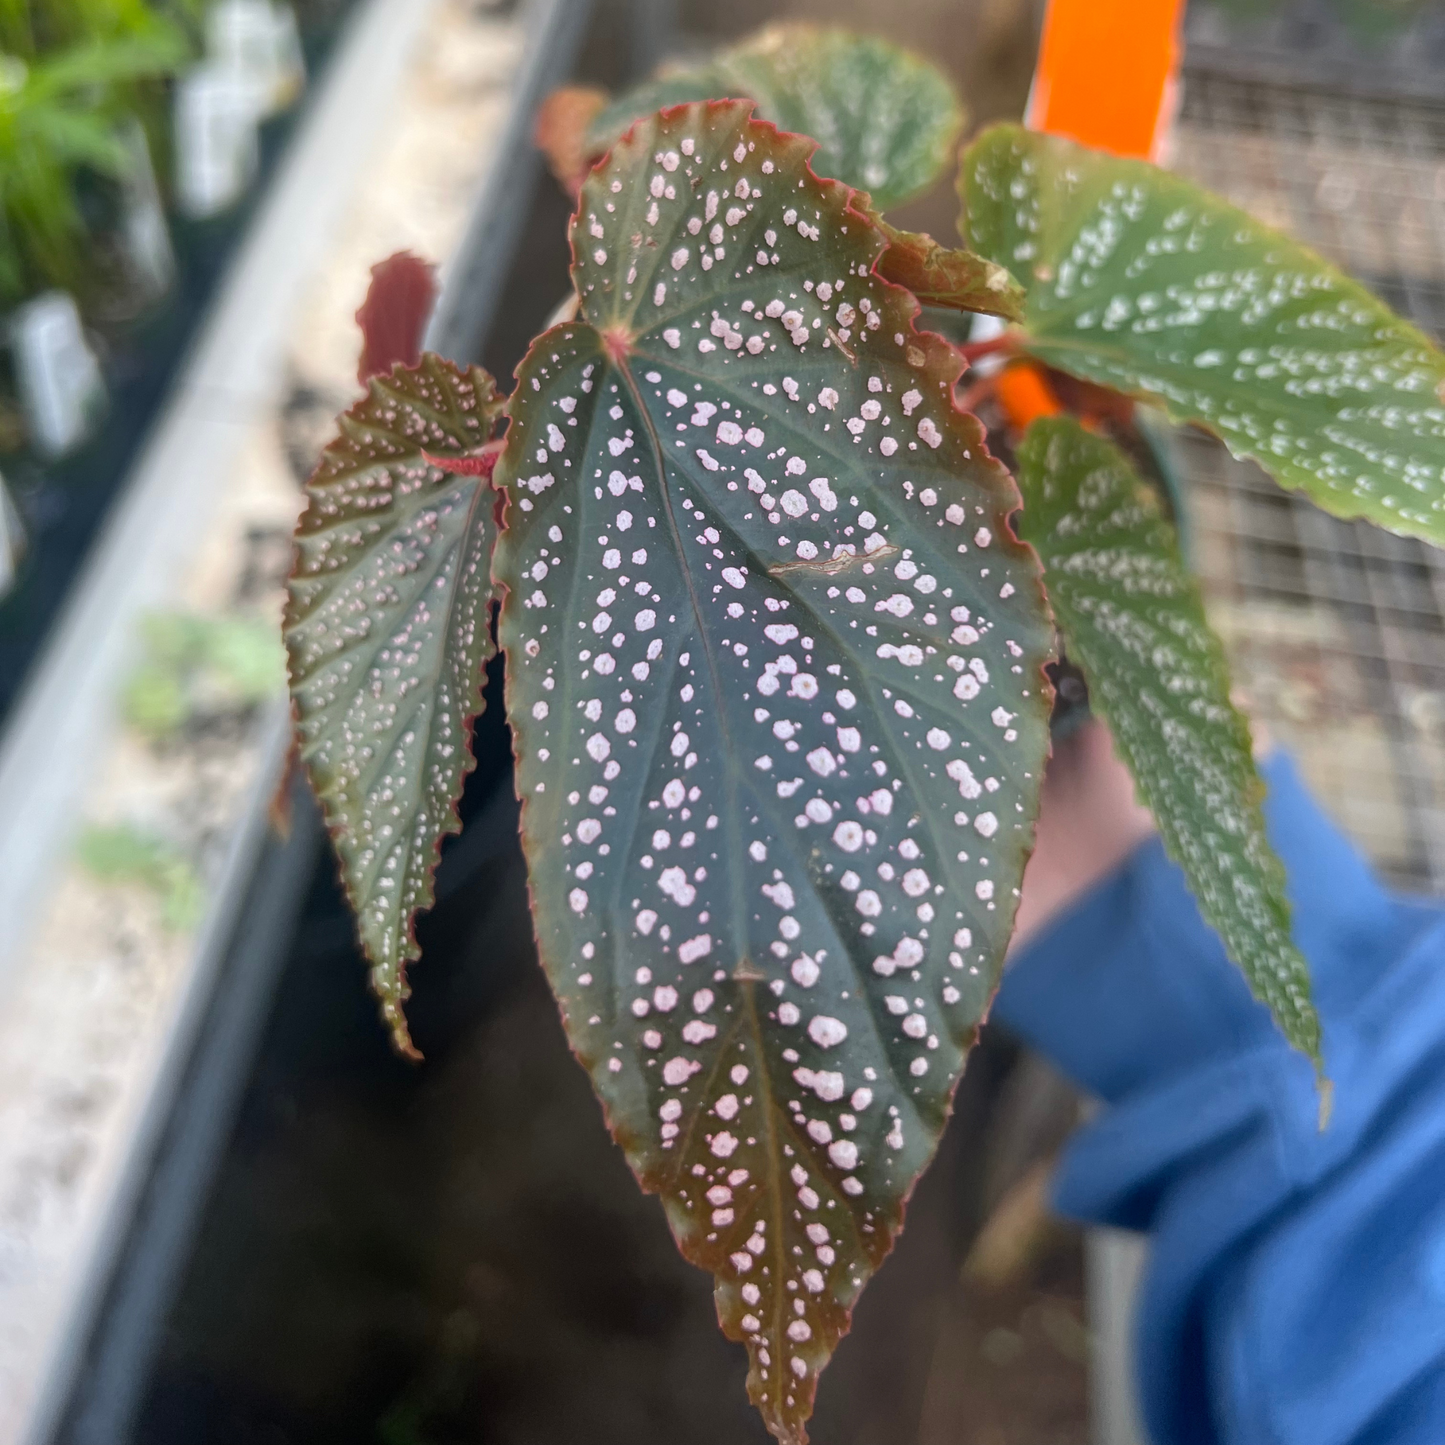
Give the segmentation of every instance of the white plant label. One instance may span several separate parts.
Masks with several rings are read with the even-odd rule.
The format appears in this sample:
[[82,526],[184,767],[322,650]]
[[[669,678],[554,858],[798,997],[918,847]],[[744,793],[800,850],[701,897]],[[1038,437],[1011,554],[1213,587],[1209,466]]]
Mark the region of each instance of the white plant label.
[[21,398],[33,444],[41,454],[52,457],[64,454],[83,441],[104,401],[104,385],[97,361],[85,337],[76,303],[68,293],[52,290],[23,305],[14,315],[11,334]]
[[4,598],[14,586],[21,555],[24,549],[24,533],[18,512],[10,496],[4,477],[0,474],[0,599]]
[[148,297],[158,297],[169,288],[175,273],[175,257],[147,140],[143,128],[136,122],[127,127],[123,138],[132,158],[123,185],[122,241],[130,270],[138,287]]
[[207,43],[210,60],[229,73],[252,79],[261,98],[261,116],[282,111],[297,97],[305,81],[305,69],[294,12],[288,4],[274,4],[269,0],[221,0],[211,9],[207,23]]
[[259,165],[259,116],[261,100],[254,78],[209,63],[192,70],[177,85],[175,119],[178,201],[183,212],[196,220],[221,213],[239,199],[254,179]]

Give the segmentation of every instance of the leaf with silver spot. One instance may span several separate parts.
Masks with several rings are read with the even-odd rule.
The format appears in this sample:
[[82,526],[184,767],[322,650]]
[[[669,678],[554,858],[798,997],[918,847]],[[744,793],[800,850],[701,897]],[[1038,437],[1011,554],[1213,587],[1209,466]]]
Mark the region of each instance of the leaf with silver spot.
[[1445,354],[1360,285],[1296,242],[1186,180],[1140,161],[1118,158],[1007,124],[985,132],[965,154],[960,175],[966,241],[972,248],[1012,272],[1028,291],[1020,341],[1033,356],[1076,377],[1159,402],[1175,421],[1198,422],[1218,434],[1236,456],[1254,458],[1283,486],[1304,491],[1323,509],[1445,545]]
[[418,956],[412,920],[433,901],[432,879],[442,838],[459,829],[455,805],[471,767],[469,726],[482,707],[484,668],[493,650],[489,620],[493,496],[488,478],[488,446],[502,409],[491,379],[480,367],[461,370],[439,357],[425,355],[415,368],[400,366],[370,381],[368,395],[348,412],[307,485],[307,505],[298,526],[284,622],[298,744],[335,845],[377,991],[399,1049],[412,1051],[402,1008],[406,995],[405,966]]
[[1291,936],[1284,870],[1267,838],[1260,806],[1264,790],[1253,759],[1248,724],[1231,702],[1228,670],[1222,646],[1207,622],[1199,585],[1182,562],[1176,538],[1154,495],[1122,452],[1069,417],[1035,421],[1019,451],[1019,478],[1025,499],[1023,535],[1037,547],[1044,562],[1049,593],[1069,656],[1088,678],[1091,703],[1103,716],[1170,853],[1182,868],[1202,912],[1290,1042],[1320,1066],[1320,1032],[1307,966]]
[[1031,841],[1047,735],[1052,628],[1034,556],[1008,530],[1018,493],[952,395],[961,360],[938,337],[915,331],[916,300],[872,270],[885,241],[847,188],[809,171],[810,142],[749,118],[748,103],[682,107],[642,123],[586,181],[572,229],[579,318],[538,337],[520,371],[498,483],[508,500],[495,574],[505,590],[500,627],[539,946],[570,1037],[641,1182],[660,1194],[684,1254],[715,1274],[723,1329],[750,1347],[750,1392],[779,1439],[802,1442],[817,1380],[864,1284],[891,1247],[909,1190],[934,1150],[964,1058],[995,989]]
[[794,23],[772,25],[697,66],[673,69],[623,94],[595,115],[586,133],[587,148],[597,156],[610,147],[635,121],[659,109],[688,101],[745,97],[756,101],[759,117],[820,142],[813,170],[869,192],[879,209],[889,209],[932,186],[950,166],[965,114],[947,78],[928,61],[886,41],[841,30]]

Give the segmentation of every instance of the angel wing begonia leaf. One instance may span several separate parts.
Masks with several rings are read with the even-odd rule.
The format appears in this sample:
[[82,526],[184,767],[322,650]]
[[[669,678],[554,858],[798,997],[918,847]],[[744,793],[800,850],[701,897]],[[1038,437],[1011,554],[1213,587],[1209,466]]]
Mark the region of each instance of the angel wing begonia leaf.
[[1160,402],[1176,421],[1199,422],[1218,434],[1235,455],[1255,459],[1284,486],[1304,490],[1318,505],[1342,517],[1362,517],[1391,530],[1445,544],[1445,354],[1366,290],[1301,245],[1191,183],[1141,161],[1117,158],[1011,125],[988,130],[965,154],[960,176],[967,244],[1012,271],[1027,291],[1022,340],[1032,355],[1077,377]]
[[1068,655],[1088,678],[1091,701],[1108,722],[1121,755],[1206,918],[1290,1042],[1320,1066],[1320,1032],[1306,963],[1292,939],[1284,870],[1268,840],[1260,807],[1264,789],[1253,759],[1248,724],[1231,702],[1228,670],[1222,646],[1207,622],[1199,586],[1183,563],[1176,537],[1153,494],[1121,451],[1067,416],[1035,421],[1019,450],[1019,480],[1026,499],[1022,534],[1038,548]]
[[810,172],[811,142],[751,119],[749,103],[684,106],[642,123],[586,181],[572,229],[579,317],[539,337],[520,370],[498,482],[508,500],[495,574],[504,591],[501,627],[538,942],[572,1042],[644,1187],[660,1194],[684,1254],[716,1275],[720,1321],[751,1350],[750,1392],[779,1440],[802,1442],[818,1376],[900,1225],[905,1197],[934,1149],[967,1051],[996,984],[1032,832],[1047,731],[1051,628],[1034,557],[1008,530],[1018,493],[951,396],[960,361],[937,337],[913,329],[916,301],[872,272],[884,240],[844,187]]
[[687,101],[743,97],[756,101],[758,115],[787,130],[813,137],[820,144],[812,166],[817,173],[870,192],[879,209],[887,209],[929,188],[951,164],[965,115],[946,77],[926,60],[888,42],[842,30],[799,24],[775,24],[696,67],[673,70],[622,95],[595,116],[587,132],[591,152],[601,154],[639,118],[661,108]]
[[405,965],[419,955],[412,929],[414,915],[433,901],[433,877],[441,839],[459,828],[455,805],[472,766],[468,725],[481,710],[485,665],[493,650],[489,620],[493,496],[483,459],[502,409],[491,379],[480,367],[460,370],[440,357],[424,356],[415,368],[400,366],[371,380],[367,397],[347,412],[307,486],[307,505],[298,526],[284,622],[298,745],[331,832],[379,997],[399,1048],[411,1051],[402,1006],[407,995]]

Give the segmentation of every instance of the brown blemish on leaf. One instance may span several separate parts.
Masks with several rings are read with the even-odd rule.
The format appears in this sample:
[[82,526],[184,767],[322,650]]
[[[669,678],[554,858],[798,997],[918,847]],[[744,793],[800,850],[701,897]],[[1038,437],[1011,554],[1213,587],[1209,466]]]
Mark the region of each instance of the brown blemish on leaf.
[[888,545],[863,554],[845,553],[830,559],[824,559],[776,564],[768,569],[769,576],[780,577],[792,574],[807,573],[824,576],[838,576],[853,568],[869,563],[878,563],[900,553],[899,546]]
[[1003,266],[969,251],[944,247],[927,234],[900,231],[876,216],[873,221],[890,243],[875,265],[876,274],[909,290],[924,304],[998,316],[1015,323],[1023,320],[1025,295],[1023,289]]

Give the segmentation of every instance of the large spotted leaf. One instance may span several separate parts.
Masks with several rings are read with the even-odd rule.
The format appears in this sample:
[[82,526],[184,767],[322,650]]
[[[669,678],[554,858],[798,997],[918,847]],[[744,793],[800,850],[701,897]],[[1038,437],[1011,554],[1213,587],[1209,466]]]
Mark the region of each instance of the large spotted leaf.
[[307,506],[298,525],[296,562],[288,586],[285,631],[299,748],[334,840],[378,994],[400,1048],[410,1049],[403,1013],[406,964],[418,956],[411,920],[433,900],[432,881],[441,838],[459,827],[454,805],[471,766],[468,724],[482,708],[483,669],[492,649],[488,616],[493,497],[478,461],[501,414],[491,378],[477,367],[462,372],[440,357],[426,356],[416,368],[399,367],[370,381],[368,395],[341,418],[339,431],[307,485]]
[[1019,450],[1019,475],[1025,498],[1024,533],[1044,559],[1049,592],[1070,659],[1087,675],[1091,700],[1104,717],[1173,858],[1180,864],[1204,915],[1291,1042],[1320,1064],[1320,1033],[1305,962],[1292,940],[1284,871],[1267,839],[1260,804],[1264,789],[1254,764],[1248,725],[1232,704],[1223,648],[1207,623],[1198,584],[1184,566],[1175,536],[1152,493],[1120,451],[1067,416],[1035,422]]
[[538,940],[570,1036],[645,1187],[660,1193],[685,1255],[716,1274],[720,1320],[751,1351],[750,1391],[779,1439],[801,1442],[816,1383],[862,1285],[890,1248],[909,1189],[935,1147],[964,1058],[996,984],[1033,828],[1049,705],[1041,671],[1053,638],[1033,555],[1008,530],[1018,494],[951,397],[959,359],[938,338],[913,331],[914,298],[871,273],[884,241],[840,184],[816,178],[806,164],[812,143],[751,120],[747,103],[685,106],[642,123],[587,180],[572,229],[580,316],[538,339],[521,369],[498,480],[509,500],[495,571],[505,589],[501,625]]
[[1370,294],[1301,245],[1184,180],[1139,161],[1116,158],[1004,125],[986,132],[965,156],[961,177],[968,244],[1012,272],[1027,289],[1024,344],[1038,358],[1087,380],[1158,400],[1176,420],[1200,422],[1219,434],[1235,455],[1254,457],[1284,486],[1305,490],[1321,507],[1344,517],[1363,517],[1392,530],[1445,543],[1445,355]]
[[757,102],[757,114],[786,130],[813,137],[820,145],[812,164],[817,172],[870,192],[879,209],[889,208],[933,185],[950,165],[965,115],[946,77],[927,61],[885,41],[836,29],[822,29],[800,24],[773,25],[698,66],[669,72],[622,95],[595,115],[587,131],[587,145],[595,155],[605,151],[639,118],[665,106],[696,100],[747,97]]

